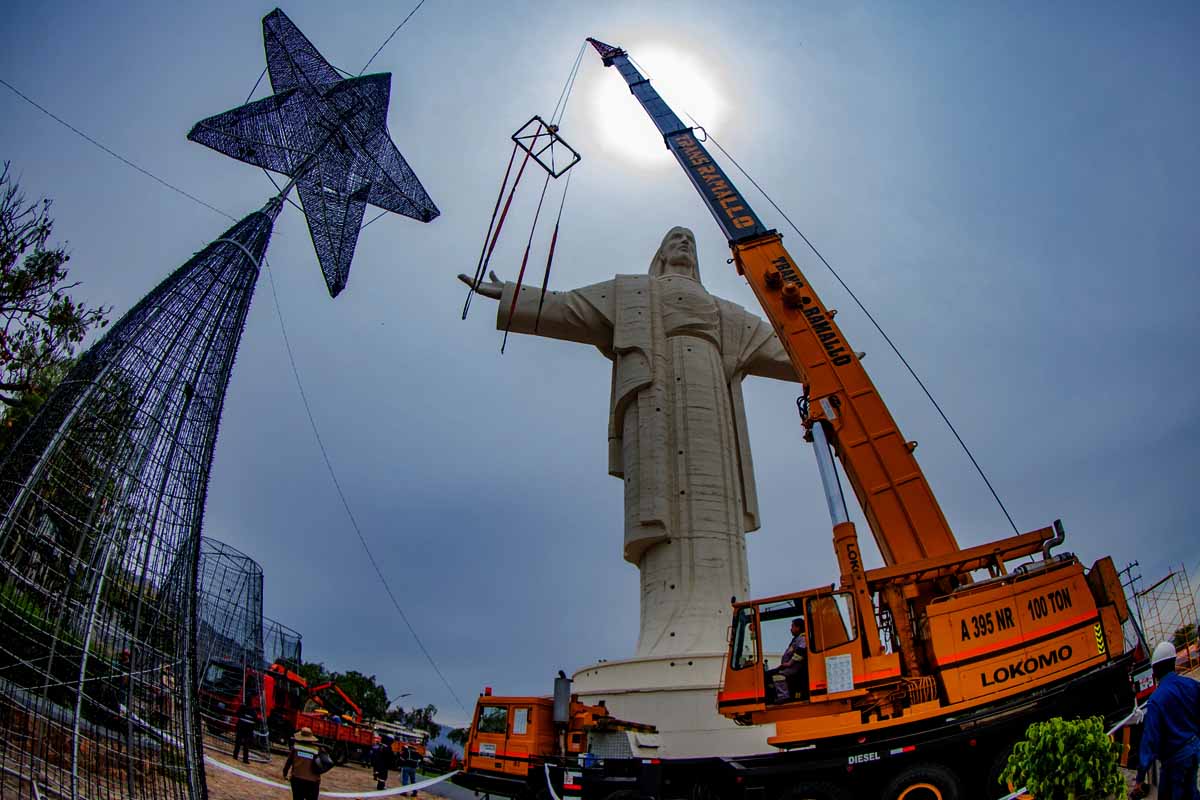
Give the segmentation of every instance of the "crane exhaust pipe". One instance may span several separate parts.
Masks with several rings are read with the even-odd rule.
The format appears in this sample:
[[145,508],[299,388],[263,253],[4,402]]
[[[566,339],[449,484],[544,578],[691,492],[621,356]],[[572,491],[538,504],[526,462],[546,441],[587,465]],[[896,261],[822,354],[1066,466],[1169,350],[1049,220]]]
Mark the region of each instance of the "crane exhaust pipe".
[[1049,561],[1051,557],[1051,549],[1062,545],[1065,541],[1065,530],[1063,525],[1061,519],[1056,519],[1053,524],[1055,535],[1044,543],[1042,547],[1043,561]]
[[553,711],[553,722],[564,726],[570,722],[570,708],[572,688],[572,679],[567,677],[563,671],[559,670],[558,675],[555,679],[554,686]]

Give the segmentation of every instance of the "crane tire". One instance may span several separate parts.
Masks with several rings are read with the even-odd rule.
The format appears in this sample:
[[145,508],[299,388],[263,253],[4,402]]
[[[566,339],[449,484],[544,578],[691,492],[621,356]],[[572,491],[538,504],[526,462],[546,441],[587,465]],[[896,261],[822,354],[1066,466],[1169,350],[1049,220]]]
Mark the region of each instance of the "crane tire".
[[781,800],[849,800],[850,796],[846,791],[834,784],[822,781],[804,781],[792,786],[781,795]]
[[1008,794],[1013,787],[1005,788],[1007,784],[1002,784],[1000,778],[1007,765],[1008,759],[1015,745],[1014,741],[996,751],[991,759],[985,779],[984,797],[1000,796],[998,793]]
[[962,796],[960,781],[954,773],[940,764],[926,763],[911,766],[904,770],[891,781],[882,796],[886,800],[959,800]]
[[335,742],[331,749],[330,756],[335,766],[342,766],[347,760],[349,756],[348,747],[345,742]]

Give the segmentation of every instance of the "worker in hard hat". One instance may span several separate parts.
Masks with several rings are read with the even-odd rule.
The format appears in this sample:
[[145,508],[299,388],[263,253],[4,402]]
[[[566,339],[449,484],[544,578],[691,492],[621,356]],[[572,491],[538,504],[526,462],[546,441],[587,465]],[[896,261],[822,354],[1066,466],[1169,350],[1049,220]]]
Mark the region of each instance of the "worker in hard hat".
[[1146,705],[1136,785],[1130,796],[1143,797],[1149,792],[1144,778],[1156,759],[1161,765],[1158,800],[1200,800],[1200,793],[1197,789],[1197,775],[1200,764],[1200,682],[1176,674],[1176,649],[1170,642],[1160,642],[1152,653],[1151,664],[1157,686]]

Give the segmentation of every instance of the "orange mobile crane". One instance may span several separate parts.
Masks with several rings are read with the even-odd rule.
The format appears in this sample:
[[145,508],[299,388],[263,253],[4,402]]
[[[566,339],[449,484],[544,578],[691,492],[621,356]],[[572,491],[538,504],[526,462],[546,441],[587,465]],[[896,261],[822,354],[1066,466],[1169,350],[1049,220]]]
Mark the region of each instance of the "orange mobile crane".
[[[1030,722],[1057,714],[1116,716],[1132,707],[1130,673],[1134,650],[1125,646],[1128,605],[1112,560],[1104,557],[1087,569],[1072,553],[1051,553],[1066,540],[1062,524],[961,549],[913,453],[916,443],[906,440],[837,323],[782,243],[782,235],[766,227],[688,126],[684,125],[620,49],[589,38],[606,66],[616,67],[650,117],[727,237],[737,269],[752,287],[806,389],[800,405],[806,437],[813,445],[833,524],[833,544],[841,573],[836,584],[770,598],[735,602],[724,679],[716,699],[719,712],[741,724],[775,724],[775,735],[767,740],[781,751],[746,758],[652,759],[661,797],[802,798],[872,797],[952,800],[983,775],[992,775],[983,791],[998,794],[995,780],[1013,743]],[[832,456],[839,459],[885,564],[865,570]],[[796,621],[808,642],[800,670],[768,671],[767,656],[784,642],[771,628]],[[638,768],[615,762],[583,774],[584,796],[604,797]],[[1016,566],[1016,560],[1039,555],[1040,559]]]

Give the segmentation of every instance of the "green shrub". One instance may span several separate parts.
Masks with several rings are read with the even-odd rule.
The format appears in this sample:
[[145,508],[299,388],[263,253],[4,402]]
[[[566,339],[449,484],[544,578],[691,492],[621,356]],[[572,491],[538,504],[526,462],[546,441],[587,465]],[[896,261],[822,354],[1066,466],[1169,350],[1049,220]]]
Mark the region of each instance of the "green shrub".
[[1030,725],[1023,740],[1016,744],[1000,780],[1015,787],[1023,787],[1038,800],[1098,800],[1123,794],[1126,786],[1118,765],[1120,746],[1107,736],[1100,717],[1069,721],[1057,717]]

